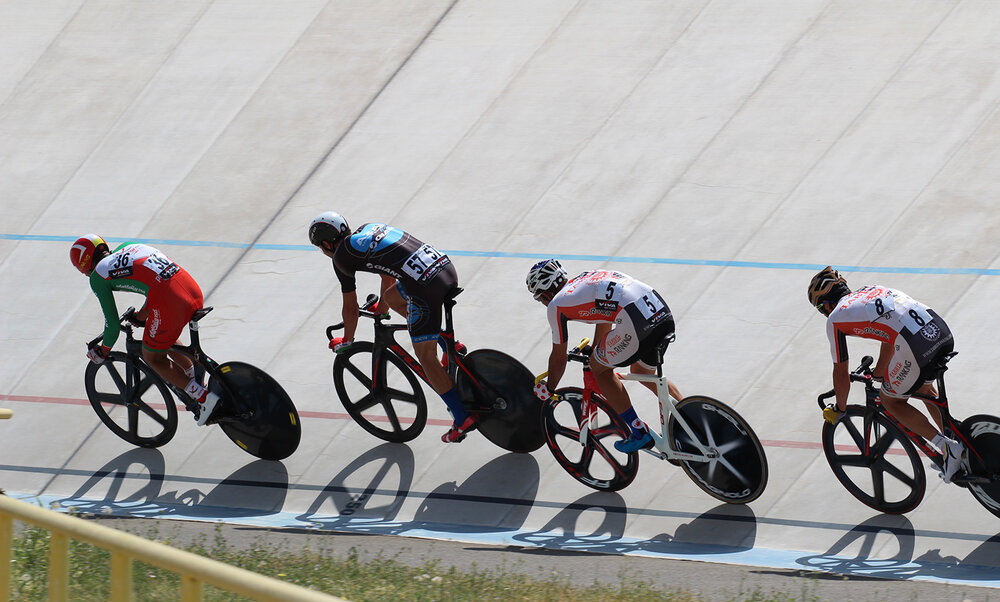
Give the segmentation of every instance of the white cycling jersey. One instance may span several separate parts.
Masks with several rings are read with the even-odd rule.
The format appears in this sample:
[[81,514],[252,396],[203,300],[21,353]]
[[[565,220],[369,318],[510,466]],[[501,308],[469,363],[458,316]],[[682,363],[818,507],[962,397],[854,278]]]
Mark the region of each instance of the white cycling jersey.
[[946,323],[930,308],[900,291],[882,286],[875,285],[864,287],[842,298],[827,319],[827,331],[834,363],[848,361],[846,338],[851,335],[893,345],[893,355],[890,359],[882,389],[884,393],[899,397],[908,394],[931,376],[925,369],[942,353],[953,349],[953,337]]

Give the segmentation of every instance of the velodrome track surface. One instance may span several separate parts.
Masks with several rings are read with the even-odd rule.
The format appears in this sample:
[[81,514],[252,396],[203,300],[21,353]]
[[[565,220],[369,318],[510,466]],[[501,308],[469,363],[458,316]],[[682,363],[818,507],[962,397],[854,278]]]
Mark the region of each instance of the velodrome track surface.
[[[852,284],[878,282],[908,291],[948,318],[960,352],[947,376],[955,414],[1000,413],[997,402],[998,192],[1000,5],[985,1],[518,1],[206,1],[159,3],[6,0],[0,3],[0,403],[16,415],[0,425],[0,484],[8,493],[65,507],[121,514],[481,541],[1000,586],[1000,522],[962,490],[930,478],[921,507],[904,517],[877,514],[852,498],[834,479],[820,450],[816,395],[829,388],[830,364],[822,319],[805,301],[811,273],[828,263],[843,267]],[[383,444],[346,418],[332,388],[324,327],[339,320],[339,293],[328,261],[305,243],[306,225],[323,210],[339,210],[354,224],[386,220],[449,252],[465,289],[455,313],[460,338],[472,348],[496,347],[541,372],[550,345],[543,311],[522,288],[525,271],[538,258],[558,256],[572,273],[593,267],[619,268],[659,288],[674,311],[679,330],[665,367],[683,391],[723,398],[747,418],[765,443],[771,471],[767,492],[749,506],[719,505],[669,465],[642,458],[638,481],[617,495],[592,492],[566,475],[544,448],[529,455],[507,454],[475,434],[458,446],[439,443],[446,420],[443,404],[430,398],[431,425],[410,445]],[[285,386],[303,415],[303,444],[284,462],[254,461],[215,428],[197,428],[186,413],[175,440],[156,450],[134,449],[102,427],[84,398],[84,343],[102,328],[98,304],[66,258],[70,240],[92,230],[110,239],[151,241],[196,276],[215,311],[203,321],[202,342],[214,358],[258,364]],[[655,417],[653,396],[632,388],[641,417]],[[874,351],[858,341],[853,357]]]

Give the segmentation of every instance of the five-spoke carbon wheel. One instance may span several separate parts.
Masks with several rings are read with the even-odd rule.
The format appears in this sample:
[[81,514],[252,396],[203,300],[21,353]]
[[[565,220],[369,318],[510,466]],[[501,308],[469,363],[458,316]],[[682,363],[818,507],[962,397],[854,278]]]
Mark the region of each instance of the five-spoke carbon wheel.
[[922,500],[926,486],[926,476],[920,456],[908,437],[886,417],[878,413],[867,413],[864,406],[850,405],[837,424],[824,423],[822,434],[823,446],[829,465],[840,482],[857,499],[870,507],[885,513],[902,514],[914,509]]
[[[619,453],[613,446],[614,442],[627,437],[630,430],[622,418],[608,406],[606,400],[594,394],[588,404],[592,416],[581,426],[581,418],[585,407],[583,390],[574,386],[557,390],[552,398],[543,405],[542,416],[547,445],[558,463],[575,479],[591,488],[602,491],[617,491],[629,485],[634,479],[638,470],[638,453]],[[581,430],[585,433],[581,441]]]
[[333,377],[337,393],[346,410],[362,428],[383,440],[393,442],[404,442],[412,440],[423,431],[427,418],[427,403],[421,386],[416,376],[399,357],[390,352],[383,352],[376,363],[373,344],[369,342],[356,342],[347,350],[337,355],[333,367]]
[[162,446],[171,440],[176,431],[178,421],[176,405],[169,389],[162,379],[144,362],[135,362],[122,352],[111,352],[102,364],[89,363],[85,372],[85,386],[90,403],[100,419],[116,435],[134,445],[149,448]]

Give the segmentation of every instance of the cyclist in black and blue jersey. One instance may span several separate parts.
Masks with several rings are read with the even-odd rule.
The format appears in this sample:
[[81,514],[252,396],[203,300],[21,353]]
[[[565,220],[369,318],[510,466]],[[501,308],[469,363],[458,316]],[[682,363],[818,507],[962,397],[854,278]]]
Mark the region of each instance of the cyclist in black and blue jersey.
[[453,417],[453,425],[441,438],[448,443],[461,441],[476,425],[475,417],[468,414],[451,379],[437,357],[445,296],[458,285],[457,271],[448,256],[404,231],[382,223],[365,223],[352,233],[345,219],[335,212],[325,212],[314,218],[309,229],[309,240],[331,259],[343,293],[342,315],[344,324],[344,336],[331,340],[331,348],[338,352],[346,350],[354,341],[359,315],[359,307],[356,289],[356,273],[360,271],[378,274],[382,280],[380,299],[406,319],[415,354],[431,386],[442,398]]

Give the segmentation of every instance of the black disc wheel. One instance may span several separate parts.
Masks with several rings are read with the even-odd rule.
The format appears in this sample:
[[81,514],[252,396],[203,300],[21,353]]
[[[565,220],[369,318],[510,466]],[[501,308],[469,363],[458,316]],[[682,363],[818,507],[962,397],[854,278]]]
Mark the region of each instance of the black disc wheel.
[[766,487],[768,472],[767,462],[763,447],[748,423],[734,410],[718,400],[701,396],[691,396],[678,402],[677,410],[693,432],[693,436],[672,416],[668,424],[668,439],[673,450],[700,455],[702,446],[708,453],[709,459],[705,461],[681,460],[680,464],[687,475],[704,491],[715,498],[728,503],[748,503],[759,497]]
[[539,449],[545,441],[541,418],[541,402],[533,392],[534,376],[524,365],[510,356],[499,351],[488,349],[480,349],[470,353],[460,360],[465,369],[458,369],[457,386],[463,402],[470,413],[479,416],[477,428],[486,438],[501,448],[518,453],[527,453]]
[[970,443],[972,448],[969,452],[969,462],[972,476],[981,478],[983,482],[971,481],[968,486],[970,493],[988,510],[1000,518],[1000,418],[988,415],[975,415],[965,420],[961,426],[962,431]]
[[885,416],[876,412],[867,412],[864,406],[850,405],[836,425],[824,421],[822,435],[823,448],[830,467],[840,482],[855,498],[872,508],[884,513],[901,514],[914,509],[922,500],[926,486],[926,476],[920,456],[908,437]]
[[240,362],[228,362],[220,366],[217,373],[209,380],[209,389],[221,395],[220,405],[213,414],[210,423],[217,422],[231,440],[248,453],[265,460],[281,460],[291,455],[298,447],[301,437],[301,425],[296,408],[284,389],[264,371],[251,365]]
[[418,436],[425,427],[427,418],[427,403],[419,380],[405,362],[393,353],[386,351],[380,353],[376,362],[373,343],[367,342],[357,342],[341,353],[337,354],[333,368],[333,378],[338,395],[345,409],[358,424],[368,432],[381,439],[392,442],[407,442]]
[[638,470],[638,453],[621,453],[614,448],[613,442],[627,437],[630,430],[623,419],[609,407],[604,399],[595,394],[585,404],[583,390],[574,386],[557,390],[552,398],[543,404],[542,417],[546,444],[558,463],[575,479],[587,486],[600,491],[617,491],[629,485],[634,479]]
[[161,378],[143,361],[134,361],[126,354],[112,351],[102,364],[89,363],[85,372],[85,387],[90,403],[102,422],[119,437],[137,446],[150,448],[162,446],[172,439],[176,431],[178,419],[176,406],[170,390]]

